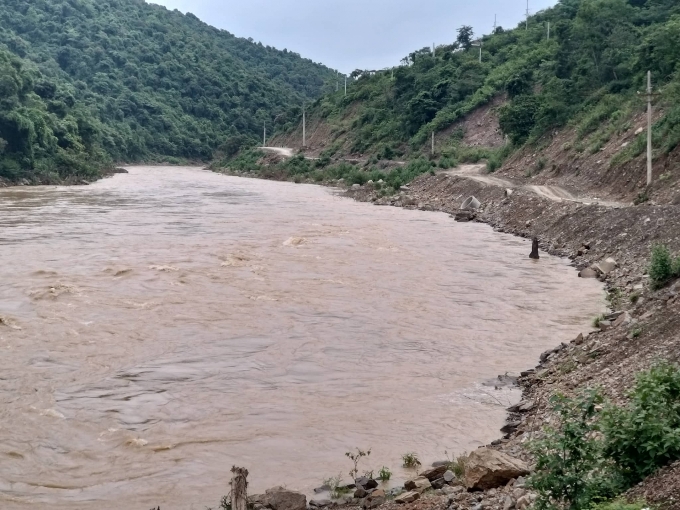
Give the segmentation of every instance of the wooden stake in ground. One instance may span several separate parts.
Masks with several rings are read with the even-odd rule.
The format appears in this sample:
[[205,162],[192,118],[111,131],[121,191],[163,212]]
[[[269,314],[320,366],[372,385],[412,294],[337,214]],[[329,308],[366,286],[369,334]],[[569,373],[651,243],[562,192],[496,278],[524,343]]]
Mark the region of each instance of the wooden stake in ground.
[[536,259],[536,260],[540,259],[539,248],[539,242],[537,238],[533,238],[532,245],[532,251],[529,257],[532,259]]
[[247,483],[248,469],[233,466],[231,470],[233,474],[231,482],[231,491],[230,491],[232,510],[247,510],[248,505],[247,488]]

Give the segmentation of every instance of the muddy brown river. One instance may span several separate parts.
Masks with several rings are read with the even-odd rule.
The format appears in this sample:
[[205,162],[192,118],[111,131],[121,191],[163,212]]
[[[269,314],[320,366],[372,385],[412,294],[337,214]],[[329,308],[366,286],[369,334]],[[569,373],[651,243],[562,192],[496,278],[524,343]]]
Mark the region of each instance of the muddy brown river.
[[530,242],[497,233],[482,224],[457,224],[445,214],[376,207],[346,199],[323,187],[226,177],[196,168],[136,168],[86,187],[13,188],[0,191],[0,509],[147,509],[158,504],[163,510],[215,508],[228,489],[229,469],[235,464],[250,469],[251,492],[282,484],[308,493],[324,479],[352,468],[344,453],[355,446],[373,451],[361,470],[388,466],[401,479],[400,456],[415,451],[425,465],[499,437],[505,407],[518,399],[517,390],[495,388],[488,382],[504,372],[516,373],[536,364],[539,353],[590,329],[590,319],[604,309],[603,290],[595,280],[580,280],[566,261],[544,255],[539,262],[529,260]]

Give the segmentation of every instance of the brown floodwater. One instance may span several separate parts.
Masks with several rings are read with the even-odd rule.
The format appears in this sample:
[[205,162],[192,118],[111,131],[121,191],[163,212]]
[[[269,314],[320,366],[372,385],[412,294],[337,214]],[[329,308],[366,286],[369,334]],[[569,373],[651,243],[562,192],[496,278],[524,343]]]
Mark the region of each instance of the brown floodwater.
[[539,262],[529,260],[530,242],[499,233],[482,224],[457,224],[445,214],[376,207],[346,199],[323,187],[227,177],[196,168],[136,168],[89,186],[0,189],[0,509],[148,509],[155,504],[166,510],[217,507],[234,464],[250,469],[251,492],[282,484],[308,493],[324,479],[351,469],[344,453],[353,447],[372,448],[371,457],[359,467],[375,470],[388,465],[400,479],[400,455],[415,451],[425,464],[476,447],[499,436],[505,406],[519,399],[517,390],[497,389],[488,382],[504,372],[516,373],[534,365],[540,353],[589,329],[590,319],[604,309],[603,290],[595,280],[580,280],[566,261],[545,255]]

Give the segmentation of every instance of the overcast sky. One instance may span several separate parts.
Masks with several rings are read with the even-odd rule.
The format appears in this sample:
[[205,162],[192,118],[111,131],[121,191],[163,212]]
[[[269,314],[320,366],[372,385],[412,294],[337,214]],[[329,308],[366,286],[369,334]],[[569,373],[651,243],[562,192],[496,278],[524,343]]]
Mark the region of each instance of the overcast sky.
[[[207,23],[242,37],[251,37],[256,41],[281,49],[287,48],[315,61],[346,73],[356,69],[378,69],[395,65],[407,54],[422,47],[453,42],[457,28],[464,24],[473,26],[476,34],[490,33],[496,13],[499,25],[508,28],[515,27],[524,17],[527,0],[149,0],[169,8],[192,13]],[[555,4],[557,0],[530,0],[531,14]]]

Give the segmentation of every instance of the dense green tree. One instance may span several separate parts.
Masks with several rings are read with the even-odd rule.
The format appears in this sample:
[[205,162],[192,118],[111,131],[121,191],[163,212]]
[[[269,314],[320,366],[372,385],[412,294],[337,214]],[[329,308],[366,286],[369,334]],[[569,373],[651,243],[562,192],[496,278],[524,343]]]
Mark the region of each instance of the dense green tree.
[[[208,26],[192,15],[135,0],[5,0],[0,6],[0,54],[2,70],[0,77],[0,137],[7,142],[2,160],[4,177],[54,174],[55,165],[68,175],[62,167],[72,161],[64,156],[58,161],[50,150],[98,152],[102,161],[132,161],[171,157],[206,160],[231,136],[259,137],[262,123],[286,112],[292,106],[318,97],[335,72],[286,50],[280,51]],[[94,172],[101,162],[90,159],[90,165]],[[10,59],[9,53],[22,60]]]

